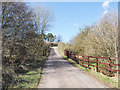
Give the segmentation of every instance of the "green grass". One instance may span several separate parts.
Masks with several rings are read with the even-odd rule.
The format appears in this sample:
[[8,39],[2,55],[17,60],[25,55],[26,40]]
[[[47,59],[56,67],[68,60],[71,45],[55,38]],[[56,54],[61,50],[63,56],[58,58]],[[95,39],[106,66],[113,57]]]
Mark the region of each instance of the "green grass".
[[15,78],[18,80],[17,85],[14,86],[14,88],[36,88],[38,85],[39,81],[41,77],[42,70],[40,69],[36,70],[38,71],[30,71],[23,75],[19,75],[19,76]]
[[86,71],[88,73],[92,75],[101,81],[107,84],[108,85],[109,83],[109,86],[114,88],[118,88],[118,82],[112,79],[111,78],[111,77],[104,75],[101,74],[101,73],[93,71],[94,70],[87,69],[84,67],[78,64],[74,61],[73,60],[68,58],[65,56],[63,56],[63,59],[67,60],[69,63],[78,68],[82,70],[82,71]]
[[[95,78],[104,83],[109,87],[112,88],[118,88],[118,82],[113,79],[110,77],[102,74],[98,72],[96,72],[92,70],[86,68],[78,64],[74,61],[73,60],[68,58],[65,56],[64,55],[62,51],[58,48],[58,50],[63,57],[63,59],[67,60],[69,63],[83,71],[84,71]],[[93,68],[96,68],[94,67],[90,66]],[[95,63],[92,64],[95,65]]]
[[120,90],[120,74],[118,77],[118,87]]
[[15,82],[13,86],[14,87],[9,87],[12,88],[37,88],[38,85],[41,78],[42,70],[43,65],[44,67],[44,62],[45,62],[48,56],[49,55],[45,56],[44,56],[41,58],[32,62],[27,63],[23,65],[25,72],[19,73],[18,76],[15,77]]

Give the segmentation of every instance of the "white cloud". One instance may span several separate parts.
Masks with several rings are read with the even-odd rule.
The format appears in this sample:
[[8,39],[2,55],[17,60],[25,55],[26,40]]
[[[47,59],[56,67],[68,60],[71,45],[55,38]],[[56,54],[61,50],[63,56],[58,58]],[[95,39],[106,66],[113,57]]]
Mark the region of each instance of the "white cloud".
[[103,9],[104,8],[108,8],[109,6],[110,0],[106,1],[102,4]]
[[108,10],[106,10],[103,12],[103,16],[105,16],[108,12]]
[[102,7],[106,10],[103,12],[103,16],[107,14],[108,12],[109,7],[109,3],[113,1],[111,0],[106,0],[102,5]]
[[78,26],[80,24],[73,24],[74,26]]

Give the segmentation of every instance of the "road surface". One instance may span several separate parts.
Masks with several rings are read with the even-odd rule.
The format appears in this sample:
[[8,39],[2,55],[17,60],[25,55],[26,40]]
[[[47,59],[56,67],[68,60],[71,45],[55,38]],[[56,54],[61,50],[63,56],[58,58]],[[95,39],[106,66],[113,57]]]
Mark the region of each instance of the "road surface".
[[90,77],[87,73],[87,75],[83,72],[78,69],[79,68],[74,67],[67,62],[66,60],[62,59],[62,57],[58,52],[56,47],[53,47],[51,50],[50,55],[47,62],[46,63],[44,68],[43,71],[42,79],[40,81],[40,85],[39,83],[38,88],[106,88],[106,86],[105,86],[92,77]]

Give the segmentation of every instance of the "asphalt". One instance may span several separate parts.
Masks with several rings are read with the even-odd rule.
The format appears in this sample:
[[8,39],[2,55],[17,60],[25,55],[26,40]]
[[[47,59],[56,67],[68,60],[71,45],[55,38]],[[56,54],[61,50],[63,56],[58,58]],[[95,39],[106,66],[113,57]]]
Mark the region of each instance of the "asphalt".
[[90,75],[86,74],[77,68],[72,66],[73,65],[71,65],[65,60],[64,60],[57,50],[56,46],[55,48],[54,46],[51,50],[50,55],[47,61],[46,62],[45,66],[43,70],[42,79],[40,81],[40,85],[39,83],[38,88],[107,88],[104,84],[98,81],[92,77]]

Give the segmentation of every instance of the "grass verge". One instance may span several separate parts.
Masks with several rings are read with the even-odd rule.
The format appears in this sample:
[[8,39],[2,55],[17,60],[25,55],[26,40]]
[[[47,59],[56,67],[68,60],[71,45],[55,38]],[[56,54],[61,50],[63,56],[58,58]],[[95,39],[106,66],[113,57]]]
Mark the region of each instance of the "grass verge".
[[39,59],[32,62],[27,63],[23,65],[24,69],[23,71],[22,69],[22,73],[18,73],[20,74],[14,78],[16,79],[13,87],[11,88],[37,88],[38,85],[41,78],[42,70],[43,65],[44,67],[44,63],[47,59],[49,55],[49,53],[47,56],[43,56]]
[[103,73],[96,72],[92,70],[86,68],[76,63],[74,60],[67,58],[67,56],[64,56],[63,52],[58,48],[59,53],[62,55],[63,59],[67,60],[69,63],[78,68],[82,71],[86,73],[87,74],[88,74],[93,77],[99,81],[103,83],[110,88],[118,88],[118,80],[117,82],[114,78],[116,77],[111,77],[101,74]]

